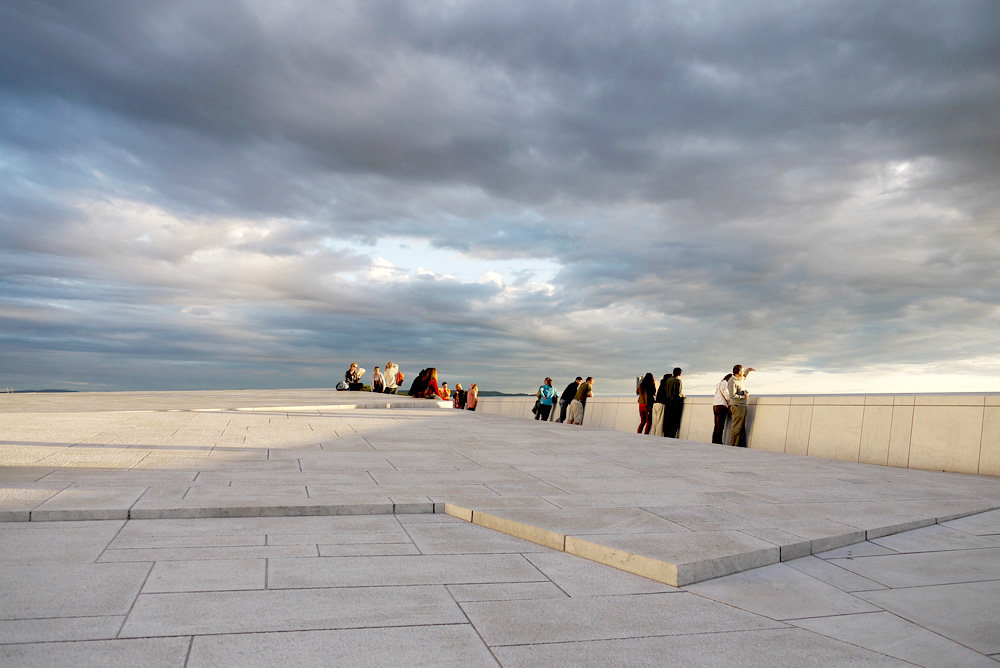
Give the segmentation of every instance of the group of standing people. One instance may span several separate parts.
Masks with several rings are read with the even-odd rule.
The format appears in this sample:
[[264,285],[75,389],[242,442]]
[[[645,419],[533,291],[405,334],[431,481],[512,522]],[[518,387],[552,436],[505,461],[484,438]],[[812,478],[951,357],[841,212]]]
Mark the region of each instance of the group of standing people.
[[[638,397],[640,422],[636,433],[660,435],[676,438],[679,432],[684,402],[683,384],[681,379],[682,369],[674,368],[672,374],[664,375],[658,387],[652,373],[648,373],[639,381],[636,391]],[[730,446],[747,447],[745,428],[748,394],[744,384],[747,376],[753,369],[738,364],[716,385],[713,403],[714,423],[712,442],[721,444],[727,418],[731,416]]]
[[587,398],[593,397],[594,377],[589,377],[585,380],[579,375],[574,381],[568,384],[561,395],[554,389],[552,379],[547,376],[536,394],[536,403],[533,410],[536,420],[547,421],[555,418],[553,411],[557,401],[560,407],[560,415],[556,422],[573,424],[582,425]]
[[652,373],[648,373],[640,380],[636,392],[638,396],[640,421],[637,433],[660,435],[675,438],[679,431],[683,409],[684,392],[681,379],[682,369],[678,367],[673,369],[672,373],[664,375],[658,386]]

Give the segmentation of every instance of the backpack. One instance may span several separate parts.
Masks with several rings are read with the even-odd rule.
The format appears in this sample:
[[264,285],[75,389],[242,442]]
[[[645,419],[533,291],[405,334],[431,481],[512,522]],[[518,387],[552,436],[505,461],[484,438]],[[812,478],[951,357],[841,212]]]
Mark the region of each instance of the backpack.
[[401,387],[403,383],[405,378],[403,372],[399,371],[396,375],[396,384]]

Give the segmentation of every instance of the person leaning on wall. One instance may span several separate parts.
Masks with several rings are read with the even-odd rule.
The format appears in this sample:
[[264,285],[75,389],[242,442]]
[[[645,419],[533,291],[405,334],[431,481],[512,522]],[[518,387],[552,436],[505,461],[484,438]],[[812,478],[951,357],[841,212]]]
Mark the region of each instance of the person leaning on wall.
[[723,444],[723,436],[726,423],[730,410],[730,404],[728,394],[728,381],[733,375],[730,373],[725,375],[716,387],[713,399],[713,407],[714,427],[712,439],[712,443],[717,444]]
[[567,385],[559,400],[560,410],[560,416],[557,422],[564,423],[566,419],[567,411],[569,405],[575,397],[579,385],[583,382],[583,378],[578,375],[575,380]]
[[650,434],[656,436],[664,436],[667,398],[666,399],[667,381],[672,377],[671,374],[665,374],[659,383],[654,402],[652,412],[652,426]]
[[548,421],[553,407],[553,404],[557,396],[556,392],[552,385],[552,378],[546,377],[543,384],[539,388],[536,394],[537,400],[537,411],[535,414],[535,420]]
[[588,377],[585,382],[580,385],[577,390],[575,396],[569,407],[568,416],[568,424],[582,425],[586,406],[587,399],[593,396],[593,385],[595,381],[593,377]]
[[647,373],[641,380],[637,389],[640,422],[636,433],[642,433],[649,434],[652,426],[652,410],[657,389],[656,383],[652,373]]
[[748,447],[745,431],[745,423],[749,393],[745,388],[745,380],[749,373],[756,369],[750,368],[745,369],[742,365],[737,364],[733,368],[733,374],[728,382],[728,391],[732,421],[730,440],[730,445],[738,447]]
[[684,396],[681,378],[682,369],[678,367],[673,369],[672,375],[665,382],[665,396],[666,400],[664,420],[664,437],[677,438],[679,431],[683,409]]

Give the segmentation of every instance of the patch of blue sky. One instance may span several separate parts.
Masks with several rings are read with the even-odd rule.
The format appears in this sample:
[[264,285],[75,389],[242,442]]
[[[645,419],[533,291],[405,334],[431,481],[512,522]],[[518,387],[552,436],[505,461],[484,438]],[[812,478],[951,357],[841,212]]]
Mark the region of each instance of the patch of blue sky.
[[387,237],[379,239],[374,245],[344,244],[358,254],[371,256],[373,262],[380,257],[383,262],[378,265],[397,277],[412,277],[429,272],[438,277],[451,278],[463,283],[496,282],[498,275],[508,285],[522,280],[534,283],[547,283],[552,281],[561,267],[556,260],[518,257],[508,259],[492,257],[488,258],[437,247],[422,238]]

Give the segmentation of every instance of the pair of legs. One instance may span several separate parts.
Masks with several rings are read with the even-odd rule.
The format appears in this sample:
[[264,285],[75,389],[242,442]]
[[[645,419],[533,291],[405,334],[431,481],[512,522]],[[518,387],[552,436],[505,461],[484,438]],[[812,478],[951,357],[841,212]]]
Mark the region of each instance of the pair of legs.
[[662,403],[654,403],[652,407],[651,416],[652,429],[648,432],[655,436],[664,436],[664,423],[665,405]]
[[567,411],[570,401],[565,401],[561,399],[559,400],[560,408],[560,414],[557,422],[563,423],[566,421]]
[[585,407],[583,403],[576,399],[575,399],[569,404],[568,419],[569,424],[573,424],[582,425],[582,421],[584,416],[584,411]]
[[732,416],[732,424],[730,438],[730,445],[738,447],[747,447],[745,431],[745,421],[747,413],[747,405],[731,405],[730,412]]
[[677,438],[681,421],[683,409],[683,400],[669,400],[664,409],[664,436],[673,438]]
[[549,417],[553,406],[551,405],[539,404],[538,411],[535,416],[535,420],[549,421]]
[[652,426],[652,406],[650,405],[639,403],[639,409],[640,423],[637,430],[637,433],[642,433],[649,434]]
[[726,422],[729,412],[729,407],[725,405],[713,405],[714,421],[714,427],[712,439],[713,444],[723,444],[723,435]]

